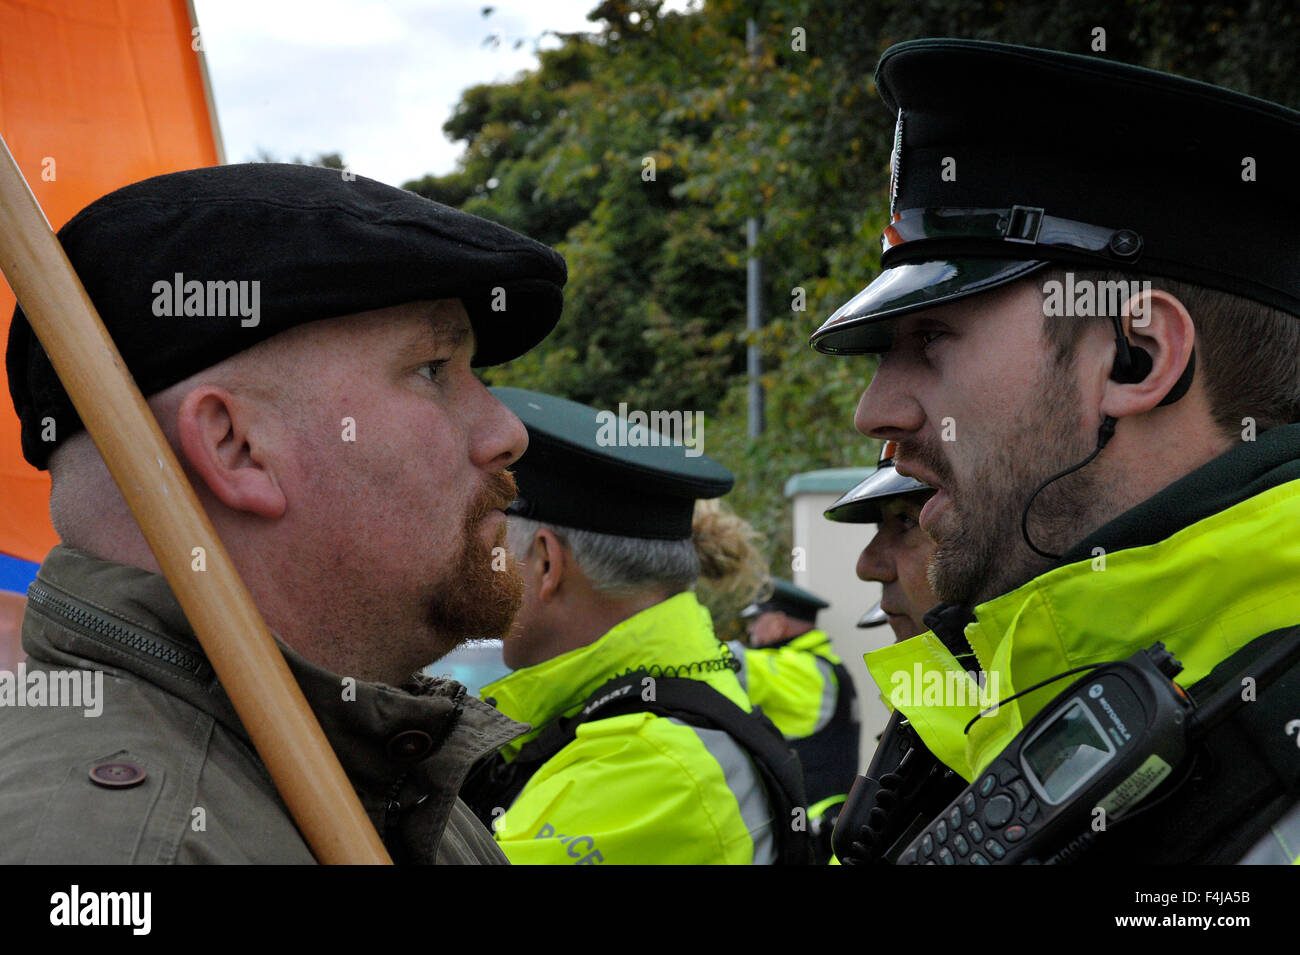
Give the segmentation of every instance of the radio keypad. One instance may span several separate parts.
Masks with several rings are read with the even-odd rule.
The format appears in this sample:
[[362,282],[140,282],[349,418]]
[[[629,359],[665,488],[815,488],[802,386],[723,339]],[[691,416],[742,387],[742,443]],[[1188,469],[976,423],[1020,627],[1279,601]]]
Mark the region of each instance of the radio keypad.
[[984,820],[990,827],[999,828],[1006,824],[1014,814],[1015,805],[1011,798],[1004,793],[1000,793],[987,801],[983,812]]
[[1027,838],[1029,826],[1038,815],[1040,806],[1028,784],[1014,766],[1003,763],[993,766],[980,777],[975,787],[946,809],[924,832],[918,844],[919,854],[911,849],[899,859],[901,865],[937,860],[940,864],[990,864],[1007,856],[1008,846]]

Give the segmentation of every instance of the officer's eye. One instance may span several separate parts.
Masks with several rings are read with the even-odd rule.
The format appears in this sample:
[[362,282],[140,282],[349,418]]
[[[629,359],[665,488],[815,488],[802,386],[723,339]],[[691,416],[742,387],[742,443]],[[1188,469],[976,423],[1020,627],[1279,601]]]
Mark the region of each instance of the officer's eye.
[[925,329],[915,333],[915,337],[920,343],[922,348],[926,348],[936,340],[947,334],[941,330],[935,329]]
[[417,369],[417,373],[431,381],[437,377],[437,373],[440,368],[447,364],[447,359],[437,360],[424,363]]
[[889,530],[896,535],[901,536],[905,534],[918,525],[914,517],[903,512],[887,513],[885,522]]

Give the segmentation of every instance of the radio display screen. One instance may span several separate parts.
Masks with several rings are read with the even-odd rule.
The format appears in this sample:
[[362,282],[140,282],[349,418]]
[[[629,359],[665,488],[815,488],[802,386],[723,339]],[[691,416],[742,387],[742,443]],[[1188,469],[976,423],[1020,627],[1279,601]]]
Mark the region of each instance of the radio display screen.
[[1108,761],[1113,754],[1113,749],[1094,717],[1079,699],[1075,699],[1061,715],[1047,725],[1024,749],[1022,755],[1025,765],[1032,773],[1050,803],[1058,804],[1089,778],[1095,769]]

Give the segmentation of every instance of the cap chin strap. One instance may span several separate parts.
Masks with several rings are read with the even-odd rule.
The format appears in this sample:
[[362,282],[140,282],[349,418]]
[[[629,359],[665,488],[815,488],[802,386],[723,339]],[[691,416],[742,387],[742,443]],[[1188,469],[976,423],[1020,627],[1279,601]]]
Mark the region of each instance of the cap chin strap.
[[[988,246],[979,253],[995,256],[1007,253],[1006,242],[1021,246],[1042,246],[1069,251],[1101,260],[1101,264],[1130,266],[1140,258],[1144,244],[1141,235],[1129,228],[1110,228],[1047,214],[1043,207],[1015,205],[1008,208],[995,209],[937,208],[904,210],[893,218],[882,234],[882,255],[913,243],[956,242],[969,249],[971,243],[986,239]],[[1050,250],[1027,255],[1022,247],[1015,257],[1051,258]]]

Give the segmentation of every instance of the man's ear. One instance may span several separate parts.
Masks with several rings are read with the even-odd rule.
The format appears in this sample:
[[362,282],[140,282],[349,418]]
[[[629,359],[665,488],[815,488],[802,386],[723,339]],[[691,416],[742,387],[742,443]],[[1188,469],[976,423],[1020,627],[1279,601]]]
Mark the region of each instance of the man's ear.
[[545,528],[540,528],[535,535],[533,545],[537,553],[539,564],[539,584],[537,592],[538,599],[543,603],[547,603],[556,598],[564,582],[566,574],[570,572],[568,555],[560,539],[551,531]]
[[272,519],[281,517],[286,511],[287,501],[265,456],[265,449],[260,447],[250,432],[253,417],[248,402],[215,385],[203,384],[186,393],[177,411],[176,423],[179,443],[185,462],[218,500],[228,508]]
[[1118,418],[1153,410],[1174,387],[1190,360],[1195,336],[1194,322],[1180,299],[1165,291],[1157,289],[1142,291],[1130,297],[1124,308],[1126,331],[1130,344],[1146,351],[1151,357],[1151,370],[1142,380],[1134,383],[1107,381],[1100,409],[1102,414]]

